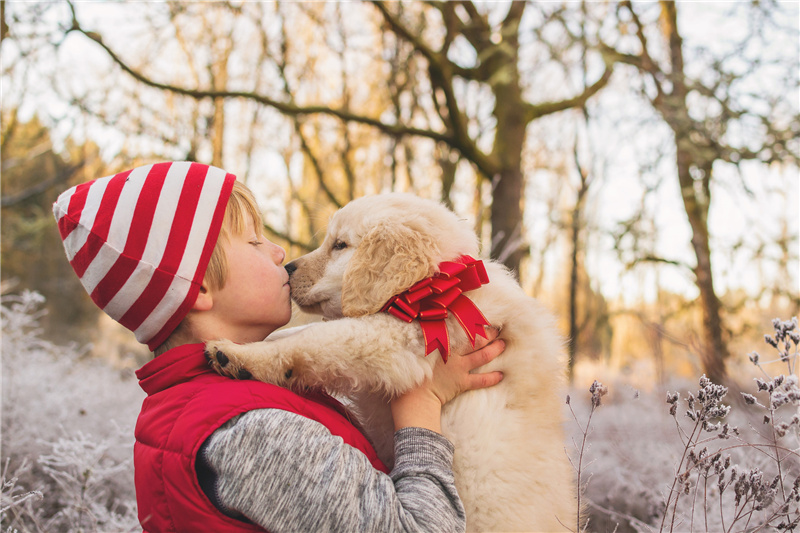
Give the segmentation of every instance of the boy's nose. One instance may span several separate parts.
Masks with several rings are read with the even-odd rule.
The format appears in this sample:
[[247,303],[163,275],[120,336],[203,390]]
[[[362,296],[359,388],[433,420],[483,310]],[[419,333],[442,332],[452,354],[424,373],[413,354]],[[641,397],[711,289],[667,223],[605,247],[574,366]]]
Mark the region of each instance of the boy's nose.
[[280,265],[284,260],[286,256],[285,250],[281,247],[273,243],[272,253],[273,259],[277,265]]
[[297,268],[297,266],[294,261],[291,262],[285,265],[285,270],[289,273],[290,277]]

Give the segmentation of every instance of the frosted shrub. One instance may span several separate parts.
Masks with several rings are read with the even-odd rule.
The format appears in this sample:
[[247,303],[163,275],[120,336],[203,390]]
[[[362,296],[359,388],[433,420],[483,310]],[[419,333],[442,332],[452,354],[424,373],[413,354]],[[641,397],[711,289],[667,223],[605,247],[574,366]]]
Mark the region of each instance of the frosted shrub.
[[[9,473],[9,460],[6,459],[2,473],[2,491],[0,494],[0,517],[2,517],[13,508],[21,509],[27,506],[26,513],[31,515],[29,499],[42,500],[42,493],[39,491],[27,491],[23,488],[17,485],[18,479],[18,475],[22,472],[26,472],[29,468],[28,462],[24,460],[13,475]],[[14,531],[10,526],[6,531]]]
[[[582,443],[593,430],[592,442],[597,444],[592,457],[597,459],[587,467],[585,461],[586,445],[576,446],[580,479],[591,479],[583,487],[588,521],[582,528],[591,531],[797,531],[800,527],[800,391],[794,373],[800,341],[797,320],[774,322],[775,336],[766,336],[766,342],[780,353],[777,359],[763,363],[760,355],[752,354],[749,358],[763,370],[765,379],[756,379],[756,394],[741,393],[742,400],[735,410],[725,401],[729,390],[701,376],[696,392],[666,393],[667,408],[659,407],[652,398],[610,407],[603,417],[594,411],[598,406],[593,392],[588,420],[595,419],[595,426],[579,424],[578,435]],[[786,364],[790,375],[771,377],[763,366],[769,363]],[[673,430],[667,430],[671,418]]]
[[2,406],[3,498],[0,519],[2,533],[10,531],[106,531],[111,532],[130,531],[137,528],[132,462],[133,430],[137,413],[144,395],[130,372],[122,372],[87,356],[88,350],[73,346],[57,346],[41,338],[39,325],[43,297],[31,291],[4,297],[0,309],[2,320]]
[[[68,524],[81,531],[94,531],[102,524],[107,531],[126,530],[126,515],[130,510],[123,507],[119,510],[111,495],[110,481],[117,475],[130,471],[130,462],[115,462],[108,454],[110,445],[108,440],[98,443],[92,438],[79,432],[70,438],[61,438],[47,445],[51,448],[51,453],[39,457],[39,461],[45,473],[55,481],[59,489],[58,511],[49,522]],[[127,517],[127,526],[130,527],[130,518]]]
[[3,350],[22,351],[28,352],[51,349],[51,345],[40,338],[41,330],[39,321],[46,312],[42,307],[45,301],[43,296],[37,292],[25,290],[21,295],[4,296],[0,308],[0,317],[2,318]]

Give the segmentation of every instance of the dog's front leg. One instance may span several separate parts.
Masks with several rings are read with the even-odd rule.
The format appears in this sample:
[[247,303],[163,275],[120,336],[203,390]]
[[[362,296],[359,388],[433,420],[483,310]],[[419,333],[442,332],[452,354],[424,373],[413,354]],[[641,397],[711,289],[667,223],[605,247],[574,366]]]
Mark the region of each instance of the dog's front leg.
[[211,364],[218,372],[237,378],[251,378],[296,389],[307,387],[323,387],[332,392],[349,393],[356,391],[378,392],[392,397],[417,385],[430,375],[433,361],[423,358],[424,346],[420,328],[414,324],[408,324],[387,315],[381,314],[355,318],[347,318],[314,324],[294,334],[274,340],[245,344],[238,344],[224,340],[206,342],[206,352]]

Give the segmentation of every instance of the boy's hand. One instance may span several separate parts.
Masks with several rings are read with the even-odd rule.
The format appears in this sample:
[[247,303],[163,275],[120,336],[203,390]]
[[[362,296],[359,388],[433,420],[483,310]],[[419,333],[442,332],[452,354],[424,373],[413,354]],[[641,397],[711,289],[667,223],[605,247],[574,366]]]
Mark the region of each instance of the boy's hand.
[[434,368],[432,378],[392,401],[392,411],[396,430],[405,427],[423,427],[440,433],[441,407],[462,392],[493,386],[500,382],[503,377],[502,372],[471,373],[471,371],[484,365],[495,359],[504,350],[505,344],[503,340],[497,340],[498,330],[491,328],[487,330],[489,339],[478,337],[474,351],[463,355],[451,355],[446,364],[439,358]]
[[499,333],[495,328],[487,329],[488,339],[477,336],[475,349],[471,352],[463,355],[452,354],[446,364],[439,357],[433,371],[433,376],[429,383],[425,383],[421,386],[429,389],[443,405],[455,398],[458,394],[471,390],[489,387],[499,383],[503,377],[502,373],[497,371],[486,373],[470,373],[474,370],[490,362],[502,353],[505,347],[504,341],[496,339]]

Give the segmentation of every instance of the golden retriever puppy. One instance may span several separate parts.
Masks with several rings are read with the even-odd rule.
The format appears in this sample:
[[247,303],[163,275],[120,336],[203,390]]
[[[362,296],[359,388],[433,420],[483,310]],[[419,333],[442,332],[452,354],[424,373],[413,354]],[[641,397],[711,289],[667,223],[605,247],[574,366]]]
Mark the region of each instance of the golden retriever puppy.
[[[418,320],[409,323],[383,310],[390,299],[438,272],[441,264],[466,256],[478,257],[478,240],[470,226],[441,204],[406,194],[392,193],[361,198],[351,202],[333,216],[323,246],[288,265],[293,299],[305,310],[322,314],[328,321],[275,334],[263,342],[239,345],[226,341],[209,341],[206,348],[217,371],[235,376],[249,372],[252,378],[290,387],[324,387],[333,394],[351,398],[364,430],[387,465],[391,468],[393,427],[387,399],[420,384],[431,373],[438,351],[425,355],[431,346]],[[552,317],[536,300],[525,295],[512,274],[503,265],[489,260],[483,262],[489,283],[464,293],[491,325],[497,327],[506,344],[504,353],[481,370],[501,370],[505,379],[495,387],[463,393],[443,407],[442,432],[455,445],[454,470],[457,488],[465,507],[469,531],[558,531],[575,522],[576,511],[574,476],[565,451],[565,438],[562,428],[562,408],[565,371],[562,342]],[[468,335],[452,313],[440,326],[445,327],[452,352],[459,355],[472,351]],[[215,358],[222,351],[223,368]]]

